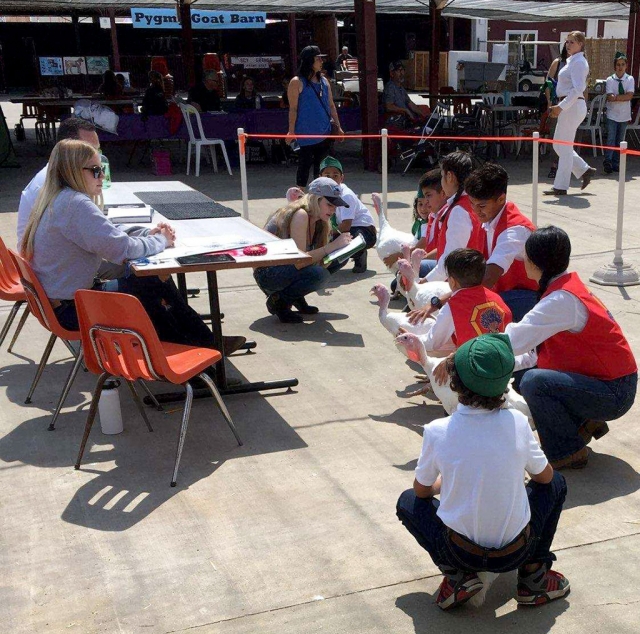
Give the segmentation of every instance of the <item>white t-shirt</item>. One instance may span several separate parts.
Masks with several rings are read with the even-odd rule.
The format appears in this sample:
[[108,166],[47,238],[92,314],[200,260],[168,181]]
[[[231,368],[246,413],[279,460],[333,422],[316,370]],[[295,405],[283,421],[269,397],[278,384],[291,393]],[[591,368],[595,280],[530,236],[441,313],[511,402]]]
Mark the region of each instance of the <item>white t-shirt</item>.
[[[627,122],[631,120],[631,101],[617,102],[606,101],[607,113],[607,118],[617,122]],[[634,93],[635,89],[635,83],[633,77],[625,73],[619,81],[615,73],[606,79],[606,94],[619,95],[619,83],[621,82],[625,93],[629,92]]]
[[340,185],[341,191],[341,196],[349,205],[349,207],[338,207],[335,212],[338,225],[345,220],[352,220],[352,227],[375,226],[374,220],[366,206],[364,205],[353,191],[343,183]]
[[17,225],[17,231],[18,249],[20,248],[20,244],[29,219],[31,211],[35,203],[40,190],[45,183],[48,165],[47,163],[33,178],[23,191],[21,195],[18,212]]
[[440,473],[442,477],[440,503],[437,513],[445,525],[482,546],[490,548],[501,548],[516,538],[530,520],[531,514],[524,482],[524,471],[536,476],[544,470],[548,461],[532,432],[526,416],[510,408],[491,411],[460,405],[450,417],[431,422],[424,427],[423,447],[415,472],[416,480],[425,486],[432,486]]

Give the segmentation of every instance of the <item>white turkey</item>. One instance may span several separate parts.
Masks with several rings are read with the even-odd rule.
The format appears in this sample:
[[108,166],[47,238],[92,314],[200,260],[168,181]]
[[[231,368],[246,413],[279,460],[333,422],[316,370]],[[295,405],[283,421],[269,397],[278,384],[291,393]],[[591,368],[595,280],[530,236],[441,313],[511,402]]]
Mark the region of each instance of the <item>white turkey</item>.
[[427,282],[420,284],[416,283],[417,276],[410,263],[407,260],[401,259],[398,262],[398,272],[404,278],[403,283],[404,287],[403,292],[411,309],[421,308],[430,305],[431,300],[434,296],[440,298],[451,292],[449,284],[445,282]]
[[375,284],[371,290],[371,294],[377,297],[379,309],[379,319],[381,323],[394,337],[400,334],[400,329],[418,335],[426,335],[435,321],[434,319],[429,318],[420,324],[414,325],[408,322],[407,313],[401,312],[389,312],[390,292],[383,284]]
[[[390,225],[386,215],[386,210],[383,209],[382,201],[379,193],[373,193],[372,198],[374,207],[379,217],[379,228],[376,245],[376,249],[379,256],[382,260],[392,255],[402,252],[403,244],[413,248],[418,240],[410,233],[397,230]],[[395,271],[397,267],[395,264],[390,269]]]
[[[434,377],[435,368],[444,360],[427,355],[423,343],[418,336],[411,333],[405,333],[396,337],[396,343],[405,347],[408,358],[420,364],[423,368],[430,382],[431,388],[449,415],[454,412],[458,405],[458,395],[452,391],[447,381],[444,385],[439,385]],[[527,417],[532,428],[535,429],[529,408],[523,397],[518,394],[510,384],[505,395],[505,403],[504,407],[518,410]]]

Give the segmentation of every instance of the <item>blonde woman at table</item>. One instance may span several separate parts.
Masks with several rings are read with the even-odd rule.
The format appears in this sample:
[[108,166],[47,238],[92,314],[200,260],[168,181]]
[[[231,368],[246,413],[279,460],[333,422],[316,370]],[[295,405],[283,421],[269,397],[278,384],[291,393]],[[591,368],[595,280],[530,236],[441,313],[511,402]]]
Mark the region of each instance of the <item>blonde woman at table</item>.
[[[586,83],[590,68],[584,54],[585,34],[579,31],[571,31],[567,37],[566,46],[568,57],[567,64],[559,71],[556,91],[560,102],[550,108],[550,117],[558,119],[554,136],[554,141],[574,142],[577,129],[586,116],[587,110],[584,94],[587,87]],[[566,195],[570,184],[571,174],[582,180],[581,189],[584,190],[590,182],[596,170],[588,165],[574,150],[572,145],[553,143],[554,150],[558,156],[558,166],[553,188],[543,193],[547,195]]]
[[[299,250],[307,253],[312,259],[311,263],[296,265],[281,265],[254,269],[254,277],[258,285],[267,296],[267,310],[278,317],[282,323],[299,323],[303,321],[302,315],[311,315],[319,312],[317,307],[308,305],[305,296],[325,286],[331,274],[346,264],[347,260],[340,264],[332,264],[326,269],[322,263],[325,256],[349,244],[353,237],[348,233],[342,233],[334,241],[328,242],[330,230],[330,219],[337,207],[349,206],[341,197],[340,187],[331,179],[321,176],[309,185],[307,194],[275,212],[268,220],[265,226],[266,230],[282,239],[293,238]],[[294,306],[298,312],[291,311]]]
[[213,335],[197,313],[185,303],[171,279],[164,281],[155,276],[136,277],[132,274],[106,282],[95,278],[103,259],[118,264],[157,254],[174,245],[175,231],[163,222],[143,236],[130,236],[109,221],[98,205],[104,177],[100,156],[92,146],[82,141],[67,139],[56,144],[50,158],[45,182],[39,193],[24,234],[21,246],[22,255],[29,260],[52,305],[61,325],[70,330],[78,330],[78,322],[74,299],[75,290],[90,289],[126,293],[138,297],[152,321],[161,341],[214,348]]

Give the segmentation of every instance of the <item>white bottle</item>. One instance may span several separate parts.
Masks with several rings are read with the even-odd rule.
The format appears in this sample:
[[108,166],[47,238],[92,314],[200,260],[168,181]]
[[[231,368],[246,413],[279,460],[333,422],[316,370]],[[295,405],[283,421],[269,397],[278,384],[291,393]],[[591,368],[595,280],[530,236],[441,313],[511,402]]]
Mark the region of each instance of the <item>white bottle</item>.
[[261,107],[260,97],[258,96],[256,96],[255,101],[255,109],[260,109]]
[[104,384],[98,405],[98,410],[102,432],[104,434],[120,434],[123,430],[123,424],[118,387],[120,382],[113,379],[108,379]]

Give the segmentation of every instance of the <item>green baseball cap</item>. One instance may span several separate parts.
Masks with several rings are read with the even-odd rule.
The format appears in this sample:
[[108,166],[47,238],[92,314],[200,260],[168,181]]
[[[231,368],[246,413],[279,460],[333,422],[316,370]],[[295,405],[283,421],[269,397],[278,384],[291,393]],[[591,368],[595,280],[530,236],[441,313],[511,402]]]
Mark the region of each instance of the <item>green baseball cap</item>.
[[333,167],[337,169],[344,174],[343,168],[339,160],[331,156],[326,156],[320,164],[320,174],[326,167]]
[[515,362],[513,350],[508,336],[503,334],[492,334],[481,335],[464,343],[456,352],[454,356],[454,362],[456,370],[460,379],[468,389],[482,396],[495,397],[502,395],[506,390],[514,368]]

